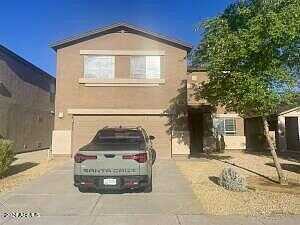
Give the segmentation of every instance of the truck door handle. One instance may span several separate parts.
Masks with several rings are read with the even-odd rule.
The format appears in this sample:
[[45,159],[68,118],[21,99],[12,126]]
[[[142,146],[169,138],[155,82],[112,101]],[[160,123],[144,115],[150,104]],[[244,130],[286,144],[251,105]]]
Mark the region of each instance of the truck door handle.
[[107,158],[114,158],[116,156],[113,154],[105,154],[103,155]]

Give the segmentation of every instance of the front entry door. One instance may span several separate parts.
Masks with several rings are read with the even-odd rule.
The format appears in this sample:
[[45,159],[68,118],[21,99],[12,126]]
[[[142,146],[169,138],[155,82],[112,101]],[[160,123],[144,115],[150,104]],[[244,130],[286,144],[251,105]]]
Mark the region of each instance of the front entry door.
[[191,151],[191,155],[203,152],[203,114],[199,112],[189,112],[189,118],[190,136],[190,141]]

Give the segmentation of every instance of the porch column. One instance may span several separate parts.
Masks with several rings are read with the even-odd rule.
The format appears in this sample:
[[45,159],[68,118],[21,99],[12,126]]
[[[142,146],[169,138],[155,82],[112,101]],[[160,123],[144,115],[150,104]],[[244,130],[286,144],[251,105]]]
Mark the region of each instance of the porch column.
[[[285,117],[283,116],[278,116],[278,142],[279,146],[278,146],[280,151],[286,151],[287,149],[286,139],[285,130]],[[298,124],[299,122],[299,117],[298,119]]]

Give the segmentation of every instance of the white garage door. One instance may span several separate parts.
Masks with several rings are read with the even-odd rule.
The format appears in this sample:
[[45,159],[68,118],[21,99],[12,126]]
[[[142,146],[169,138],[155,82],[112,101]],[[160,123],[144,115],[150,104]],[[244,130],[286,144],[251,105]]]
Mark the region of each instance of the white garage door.
[[152,135],[156,137],[153,141],[153,146],[157,153],[157,158],[171,158],[171,137],[167,131],[169,127],[165,125],[168,123],[168,119],[166,116],[132,115],[97,115],[93,116],[87,115],[75,115],[74,120],[72,138],[72,150],[73,154],[81,147],[89,143],[95,135],[98,130],[106,126],[141,126],[147,131],[148,135]]

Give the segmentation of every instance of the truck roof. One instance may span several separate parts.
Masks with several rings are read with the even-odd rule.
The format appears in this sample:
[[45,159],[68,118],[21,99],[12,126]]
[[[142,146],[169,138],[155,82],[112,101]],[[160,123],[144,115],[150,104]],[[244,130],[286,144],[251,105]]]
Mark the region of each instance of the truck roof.
[[117,130],[130,130],[128,129],[133,130],[140,130],[143,128],[140,126],[123,126],[119,125],[121,126],[106,126],[100,130],[106,129]]

